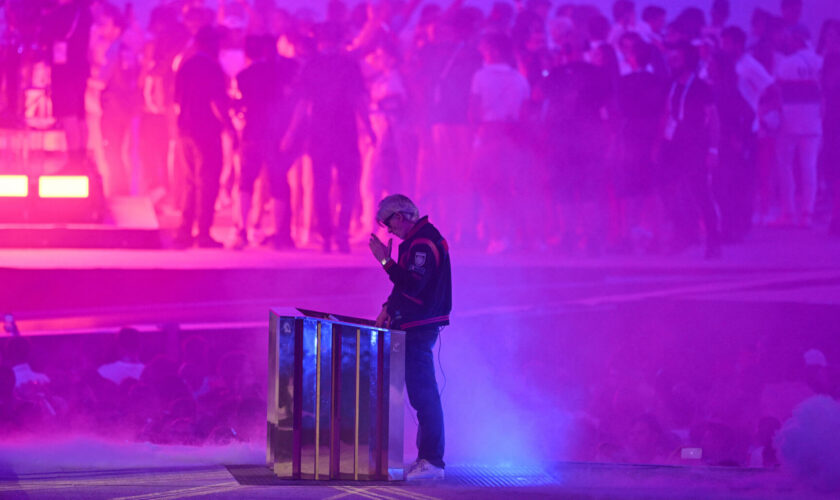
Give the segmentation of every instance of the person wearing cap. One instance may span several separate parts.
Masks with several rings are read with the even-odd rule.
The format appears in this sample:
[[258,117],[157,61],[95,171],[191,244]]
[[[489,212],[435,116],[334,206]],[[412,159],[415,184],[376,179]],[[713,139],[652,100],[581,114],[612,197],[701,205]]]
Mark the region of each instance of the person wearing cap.
[[419,217],[419,210],[411,200],[404,195],[396,194],[385,198],[380,202],[376,217],[379,224],[387,228],[388,232],[403,240],[398,249],[397,261],[391,257],[392,239],[385,244],[375,234],[371,235],[369,246],[374,257],[382,265],[394,287],[377,319],[377,326],[406,331],[405,381],[410,404],[417,411],[418,429],[417,437],[418,459],[407,470],[407,479],[442,479],[444,475],[444,429],[442,408],[435,376],[434,359],[432,349],[443,327],[449,324],[452,297],[450,260],[447,242],[436,228],[428,221],[428,217]]

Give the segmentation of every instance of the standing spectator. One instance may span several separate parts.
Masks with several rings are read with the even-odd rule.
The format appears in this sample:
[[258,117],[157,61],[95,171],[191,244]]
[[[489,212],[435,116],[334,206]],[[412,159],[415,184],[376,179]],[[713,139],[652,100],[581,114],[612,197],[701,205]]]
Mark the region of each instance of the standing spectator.
[[[777,142],[781,120],[781,99],[777,86],[773,92],[768,92],[758,114],[758,128],[756,148],[756,173],[757,180],[756,219],[763,224],[771,222],[770,212],[775,201],[778,164]],[[770,75],[774,75],[777,62],[781,57],[779,52],[781,39],[784,29],[783,20],[762,9],[755,9],[751,22],[752,35],[755,40],[748,52],[753,56]]]
[[[284,140],[285,150],[291,143],[286,140],[299,134],[305,122],[308,130],[308,151],[312,161],[313,177],[313,205],[324,252],[330,252],[334,242],[340,252],[346,253],[350,251],[348,234],[351,215],[359,198],[360,190],[361,164],[357,121],[361,120],[371,141],[375,141],[368,113],[367,92],[358,62],[341,48],[344,37],[342,25],[323,23],[316,26],[315,32],[319,51],[303,67],[300,80],[300,100],[288,134]],[[337,173],[339,214],[337,224],[333,223],[334,207],[329,201],[333,167]]]
[[760,8],[756,8],[753,13],[751,20],[751,36],[753,41],[750,47],[750,52],[765,68],[770,74],[774,74],[774,68],[777,57],[777,51],[779,50],[778,41],[784,28],[784,24],[781,18],[775,16]]
[[664,54],[665,50],[665,44],[666,10],[658,6],[649,6],[644,9],[642,16],[643,22],[640,26],[639,32],[642,37],[651,47],[649,64],[653,72],[661,78],[668,78],[668,69]]
[[[201,248],[219,248],[224,245],[210,237],[222,166],[222,151],[221,134],[225,129],[235,138],[236,134],[230,118],[226,79],[218,60],[219,46],[219,36],[213,27],[205,26],[198,31],[195,37],[196,53],[183,62],[176,75],[175,90],[175,101],[179,107],[178,123],[187,170],[186,187],[181,224],[176,237],[176,246],[186,248],[194,242]],[[193,240],[193,227],[197,220],[198,236]]]
[[840,236],[840,20],[834,19],[828,19],[823,25],[818,48],[819,54],[823,57],[822,86],[824,97],[823,138],[822,164],[825,177],[831,191],[833,208],[830,226],[830,233],[835,236]]
[[122,38],[125,27],[125,19],[116,7],[111,4],[103,4],[101,34],[109,44],[105,54],[105,60],[99,76],[103,86],[100,96],[102,112],[101,127],[108,178],[108,196],[131,194],[131,172],[123,157],[123,147],[129,132],[132,120],[138,110],[140,94],[137,86],[139,77],[138,62]]
[[704,34],[708,37],[710,37],[716,41],[719,41],[722,32],[730,16],[731,10],[729,0],[713,0],[710,12],[710,23],[706,28]]
[[671,45],[668,49],[667,58],[674,79],[668,96],[663,150],[665,169],[662,179],[670,184],[666,189],[666,206],[670,213],[674,228],[674,249],[678,250],[690,244],[696,237],[694,233],[696,229],[695,206],[701,212],[706,234],[706,258],[716,258],[720,256],[719,222],[717,209],[711,189],[710,172],[719,161],[719,121],[712,92],[708,84],[698,77],[699,54],[696,48],[686,41]]
[[85,97],[90,69],[88,54],[90,43],[90,33],[93,20],[87,0],[59,0],[58,5],[49,15],[45,22],[44,32],[49,50],[49,58],[51,66],[51,95],[54,115],[65,133],[68,155],[68,166],[71,171],[84,173],[87,168],[87,152],[88,130],[86,120]]
[[517,146],[513,140],[512,133],[520,119],[524,106],[530,95],[530,89],[526,79],[510,65],[511,41],[507,36],[499,34],[487,34],[482,39],[480,49],[485,65],[473,76],[471,91],[471,115],[478,126],[475,149],[473,153],[473,179],[479,186],[482,198],[482,218],[487,229],[488,252],[495,253],[508,250],[511,244],[509,238],[514,230],[514,221],[508,208],[509,201],[524,193],[518,192],[515,185],[521,178],[520,170],[521,164]]
[[669,26],[668,33],[668,42],[676,43],[682,41],[686,41],[694,43],[700,41],[706,24],[705,15],[703,11],[696,7],[690,7],[683,10]]
[[[597,15],[588,20],[586,33],[588,40],[589,50],[584,54],[584,59],[593,64],[604,68],[615,83],[621,74],[625,74],[630,71],[626,63],[622,58],[623,56],[618,52],[619,46],[608,43],[607,38],[609,34],[609,21],[605,16]],[[628,33],[637,33],[634,31]]]
[[635,3],[631,0],[617,0],[613,3],[612,12],[614,24],[608,40],[612,44],[617,46],[620,39],[624,33],[637,31],[636,22],[636,8]]
[[655,45],[661,49],[664,39],[664,31],[666,24],[666,18],[667,12],[662,6],[651,5],[644,8],[642,12],[642,18],[643,22],[639,28],[640,33],[646,41]]
[[15,23],[14,15],[10,15],[11,9],[8,2],[0,2],[0,69],[0,88],[2,92],[0,96],[0,125],[20,125],[22,116],[20,107],[21,65],[22,60],[20,48],[21,43],[19,30]]
[[145,53],[140,81],[143,99],[142,111],[139,122],[139,134],[142,146],[139,153],[144,189],[156,204],[160,204],[167,193],[171,196],[170,188],[169,151],[175,123],[174,106],[174,81],[173,60],[189,41],[189,35],[185,27],[179,20],[178,12],[172,7],[161,5],[152,10],[149,23],[150,38],[145,48]]
[[[415,93],[421,95],[420,112],[426,119],[421,121],[420,142],[416,192],[421,204],[427,208],[431,217],[443,222],[444,231],[456,235],[455,240],[470,239],[463,233],[471,231],[469,227],[450,227],[446,225],[447,215],[452,209],[453,200],[458,200],[455,213],[470,214],[469,203],[455,195],[454,187],[466,181],[468,175],[464,166],[469,164],[473,138],[469,120],[469,106],[471,82],[482,61],[474,40],[477,27],[467,12],[455,11],[449,12],[434,24],[432,40],[417,53],[415,67],[411,78],[419,87]],[[467,226],[471,226],[470,215],[463,215],[457,218]]]
[[[631,250],[634,242],[630,239],[646,218],[650,221],[658,215],[655,196],[659,180],[656,175],[654,155],[660,141],[661,118],[664,113],[667,89],[665,80],[660,76],[648,70],[652,52],[656,50],[635,33],[626,33],[621,39],[619,46],[631,72],[621,77],[618,84],[617,95],[619,126],[617,171],[614,180],[621,208],[619,240],[620,249]],[[659,229],[655,223],[648,231],[652,233]]]
[[291,212],[289,183],[286,176],[293,160],[289,152],[280,152],[280,142],[287,128],[291,113],[289,93],[298,68],[295,61],[276,54],[273,36],[248,36],[245,42],[246,56],[252,63],[237,75],[237,84],[242,97],[241,103],[245,114],[245,123],[242,133],[242,144],[238,204],[238,230],[234,249],[244,248],[248,242],[247,227],[248,215],[253,199],[254,184],[264,166],[267,172],[273,201],[275,233],[266,240],[276,249],[295,248],[291,235]]
[[[741,239],[751,224],[756,185],[757,169],[758,134],[760,127],[759,116],[772,109],[772,92],[774,80],[762,64],[746,51],[746,33],[735,25],[724,29],[721,34],[721,50],[734,62],[738,89],[742,98],[749,106],[753,120],[750,129],[745,137],[743,156],[737,152],[734,158],[728,154],[736,151],[724,146],[721,151],[724,165],[720,172],[735,172],[725,165],[731,160],[737,161],[737,157],[744,161],[739,171],[743,173],[742,182],[737,182],[731,194],[741,200],[737,204],[735,220],[739,221],[734,227],[724,227],[724,239]],[[734,99],[733,107],[720,106],[721,112],[736,113],[730,117],[744,116],[735,112],[741,108],[739,99],[727,93],[728,98]],[[724,222],[725,226],[730,223]]]
[[406,145],[406,118],[408,99],[403,78],[399,70],[400,55],[396,44],[386,43],[375,50],[368,59],[375,73],[371,82],[371,119],[378,141],[372,153],[370,180],[373,200],[379,200],[387,195],[404,192],[409,184],[409,164]]
[[623,55],[619,48],[620,40],[625,33],[644,31],[644,29],[640,30],[636,23],[636,15],[634,2],[627,0],[617,0],[613,5],[613,14],[614,24],[608,38],[609,43],[614,49],[617,55],[620,75],[628,74],[631,70],[625,60],[623,60]]
[[720,208],[721,230],[721,237],[724,242],[736,242],[741,241],[749,229],[752,217],[753,185],[754,174],[753,167],[753,153],[755,112],[741,92],[735,62],[731,55],[724,52],[716,52],[712,58],[709,68],[710,81],[714,90],[720,117],[720,166],[713,174],[716,199]]
[[603,199],[601,195],[606,182],[605,153],[608,147],[608,135],[604,120],[605,113],[612,90],[609,71],[584,60],[584,54],[588,46],[585,36],[578,29],[572,29],[557,40],[559,49],[559,64],[551,70],[542,87],[546,102],[545,128],[549,139],[549,163],[557,196],[562,200],[566,225],[565,240],[567,244],[584,248],[589,254],[600,251],[603,226]]
[[510,35],[515,12],[513,7],[510,3],[501,1],[494,2],[491,10],[485,22],[485,30],[488,32],[495,32],[507,35]]
[[513,31],[515,51],[520,71],[525,76],[532,87],[538,84],[544,73],[550,67],[551,61],[547,36],[547,13],[544,7],[548,2],[531,1],[525,10],[519,14]]
[[[721,33],[721,50],[729,56],[735,63],[735,69],[737,74],[739,91],[755,113],[758,114],[762,106],[762,102],[768,99],[767,93],[774,82],[773,77],[761,63],[746,50],[747,35],[742,29],[735,26],[731,26],[724,29]],[[754,124],[754,131],[758,126],[758,120]]]
[[801,24],[801,20],[803,11],[803,4],[802,0],[781,0],[781,15],[785,25],[788,28],[801,28],[807,32],[807,29]]
[[[795,223],[808,227],[812,222],[817,190],[817,166],[822,129],[820,77],[823,59],[809,46],[807,31],[799,26],[787,31],[783,48],[785,57],[777,64],[775,74],[780,86],[782,98],[782,115],[781,128],[777,146],[779,157],[778,171],[781,200],[781,214],[777,223],[784,225]],[[795,175],[794,165],[800,167],[799,176]],[[797,205],[797,186],[800,191]]]

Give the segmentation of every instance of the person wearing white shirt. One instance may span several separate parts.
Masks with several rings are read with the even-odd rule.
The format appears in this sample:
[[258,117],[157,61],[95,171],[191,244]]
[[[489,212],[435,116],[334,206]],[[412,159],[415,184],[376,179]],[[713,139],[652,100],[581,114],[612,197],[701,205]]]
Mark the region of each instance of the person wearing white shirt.
[[474,75],[471,90],[478,111],[477,118],[480,123],[504,123],[518,120],[523,103],[528,99],[530,93],[529,84],[523,75],[506,63],[488,63]]
[[[781,211],[780,224],[798,223],[803,226],[811,226],[817,191],[817,166],[821,142],[822,130],[820,74],[822,67],[822,58],[809,46],[807,30],[795,28],[789,29],[785,39],[785,55],[775,67],[775,75],[782,94],[782,121],[778,144],[778,167],[781,201]],[[794,166],[798,162],[800,170],[799,187],[795,181]],[[797,205],[797,186],[799,193]]]
[[[739,89],[741,94],[758,116],[760,110],[759,106],[768,89],[774,84],[774,77],[753,56],[746,51],[746,33],[740,28],[731,26],[724,29],[721,34],[721,49],[735,61]],[[755,121],[754,131],[758,131],[758,120]]]
[[519,121],[522,111],[530,96],[530,87],[525,77],[511,66],[512,46],[510,39],[504,35],[491,33],[484,36],[479,47],[485,64],[472,78],[470,110],[471,121],[478,126],[473,159],[473,177],[481,185],[483,213],[489,241],[488,252],[494,253],[506,250],[509,244],[507,237],[515,227],[508,208],[509,203],[502,203],[503,198],[509,201],[517,192],[515,185],[523,176],[513,175],[513,171],[521,164],[522,153],[510,136],[511,127]]

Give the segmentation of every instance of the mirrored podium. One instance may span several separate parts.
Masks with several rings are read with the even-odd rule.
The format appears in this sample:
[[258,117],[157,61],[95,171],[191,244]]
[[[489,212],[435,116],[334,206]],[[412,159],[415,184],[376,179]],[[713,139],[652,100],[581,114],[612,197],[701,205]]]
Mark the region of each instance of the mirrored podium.
[[353,318],[339,317],[330,314],[273,309],[270,313],[268,376],[267,462],[277,476],[284,479],[337,480],[404,480],[403,459],[403,407],[405,332],[371,326]]

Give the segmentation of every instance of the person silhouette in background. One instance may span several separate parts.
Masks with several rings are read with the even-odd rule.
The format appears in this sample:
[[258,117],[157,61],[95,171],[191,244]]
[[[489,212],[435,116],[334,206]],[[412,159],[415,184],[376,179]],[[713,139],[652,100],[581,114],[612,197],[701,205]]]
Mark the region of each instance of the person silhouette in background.
[[711,87],[698,76],[699,60],[698,49],[686,40],[669,45],[667,53],[667,58],[673,77],[666,105],[663,152],[664,156],[663,180],[666,184],[666,207],[672,218],[674,233],[673,250],[679,251],[691,244],[696,237],[697,224],[694,207],[701,212],[706,234],[706,258],[720,258],[720,234],[718,210],[711,188],[710,174],[719,162],[719,117]]
[[51,70],[51,95],[54,116],[65,133],[68,160],[67,169],[68,173],[83,171],[87,168],[87,153],[88,131],[86,119],[85,96],[90,69],[88,55],[93,18],[87,0],[59,0],[58,5],[45,19],[44,33],[49,51]]
[[[203,26],[195,36],[195,53],[181,65],[176,75],[175,90],[175,101],[179,107],[178,125],[181,136],[183,152],[187,167],[186,191],[181,224],[175,241],[176,247],[185,248],[195,243],[201,248],[221,248],[223,244],[210,237],[210,231],[214,217],[215,203],[218,193],[223,160],[221,133],[226,129],[234,141],[235,150],[239,140],[230,118],[226,78],[218,59],[219,53],[219,35],[212,26]],[[193,240],[193,226],[197,220],[198,236]]]
[[[324,253],[330,253],[334,243],[341,253],[349,253],[349,228],[351,216],[360,196],[361,162],[357,121],[362,123],[371,141],[376,141],[369,117],[368,94],[359,63],[343,48],[344,32],[343,26],[325,21],[314,28],[318,51],[304,66],[299,80],[300,98],[292,123],[283,142],[284,152],[290,149],[295,138],[305,132],[313,173],[313,206]],[[339,211],[337,224],[333,222],[334,205],[329,202],[333,167],[336,171]]]
[[294,249],[295,245],[291,237],[291,223],[290,190],[286,175],[293,161],[291,153],[280,150],[280,142],[286,130],[290,118],[289,101],[289,90],[299,67],[294,60],[277,55],[273,36],[248,36],[245,41],[245,53],[251,64],[237,75],[237,85],[242,96],[240,103],[244,111],[245,123],[242,133],[241,166],[239,181],[239,227],[234,249],[241,249],[248,245],[247,222],[253,199],[255,181],[264,166],[266,168],[274,211],[275,232],[264,241],[277,249]]

